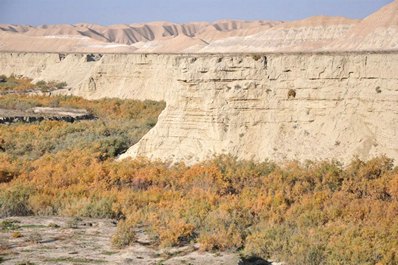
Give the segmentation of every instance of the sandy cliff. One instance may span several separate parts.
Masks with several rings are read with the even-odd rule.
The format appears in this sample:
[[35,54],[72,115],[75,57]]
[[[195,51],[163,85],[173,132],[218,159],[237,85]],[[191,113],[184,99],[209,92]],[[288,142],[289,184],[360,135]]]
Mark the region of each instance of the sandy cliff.
[[[250,56],[224,56],[200,57],[194,61],[190,58],[182,58],[173,97],[167,99],[168,105],[155,128],[151,131],[135,146],[130,149],[125,156],[145,155],[152,158],[169,159],[176,161],[182,160],[192,162],[208,158],[215,154],[228,153],[244,158],[284,160],[291,159],[306,160],[335,158],[346,162],[356,155],[363,159],[368,159],[379,154],[385,154],[398,159],[398,80],[396,76],[398,69],[398,55],[364,55],[270,55],[257,58]],[[294,91],[295,97],[289,97],[289,91]]]
[[357,155],[364,160],[383,153],[398,160],[398,53],[300,54],[220,55],[172,55],[108,54],[101,56],[82,54],[62,55],[58,54],[0,53],[0,66],[4,74],[22,74],[37,79],[66,81],[73,89],[64,92],[91,98],[111,97],[165,100],[168,105],[160,116],[157,125],[122,157],[147,156],[153,159],[194,162],[208,158],[215,154],[228,153],[244,158],[264,159],[269,158],[276,160],[295,159],[301,160],[333,158],[346,161]]

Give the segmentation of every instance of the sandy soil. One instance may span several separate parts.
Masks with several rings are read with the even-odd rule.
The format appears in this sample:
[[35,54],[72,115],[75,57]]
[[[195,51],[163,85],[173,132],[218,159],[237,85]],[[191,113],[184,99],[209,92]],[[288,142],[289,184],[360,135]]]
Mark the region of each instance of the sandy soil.
[[193,245],[164,249],[157,248],[149,236],[141,229],[137,229],[137,241],[132,245],[124,249],[117,249],[112,247],[110,238],[117,228],[113,220],[90,219],[78,220],[72,218],[52,217],[14,217],[16,218],[0,219],[0,223],[9,219],[17,221],[15,229],[0,230],[0,263],[5,265],[24,264],[116,264],[169,265],[190,264],[194,265],[203,264],[225,265],[240,264],[270,264],[267,262],[258,260],[247,262],[240,259],[238,253],[221,252],[217,253],[205,253],[198,251],[198,245]]

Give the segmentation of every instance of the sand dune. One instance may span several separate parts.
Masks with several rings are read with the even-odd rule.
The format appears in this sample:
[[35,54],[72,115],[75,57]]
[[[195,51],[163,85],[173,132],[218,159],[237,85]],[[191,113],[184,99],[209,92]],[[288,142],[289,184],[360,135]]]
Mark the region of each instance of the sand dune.
[[0,26],[0,51],[70,52],[155,52],[160,53],[183,52],[275,52],[353,50],[393,50],[398,49],[398,0],[397,0],[362,20],[356,20],[340,17],[332,17],[318,16],[296,21],[287,22],[259,20],[255,21],[233,20],[220,20],[212,23],[204,22],[195,22],[183,24],[178,24],[165,21],[160,21],[141,24],[120,24],[105,26],[84,23],[72,25],[67,24],[34,26],[4,24]]

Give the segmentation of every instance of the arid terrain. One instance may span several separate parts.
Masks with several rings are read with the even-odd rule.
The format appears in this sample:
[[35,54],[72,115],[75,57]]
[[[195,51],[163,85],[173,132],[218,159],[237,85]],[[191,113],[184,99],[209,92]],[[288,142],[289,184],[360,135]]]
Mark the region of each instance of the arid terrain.
[[3,229],[0,233],[0,263],[5,265],[26,264],[113,264],[168,265],[200,265],[204,264],[225,265],[233,264],[246,265],[268,265],[268,263],[259,259],[255,262],[242,260],[237,253],[217,252],[212,253],[200,251],[194,244],[181,247],[159,248],[156,243],[145,231],[145,226],[134,229],[137,236],[136,242],[127,248],[119,249],[112,246],[110,239],[116,231],[116,221],[104,219],[47,217],[15,217],[8,219],[0,219],[0,225]]
[[396,0],[363,19],[318,16],[296,21],[252,21],[226,20],[180,24],[163,22],[103,26],[89,23],[33,26],[0,24],[0,264],[13,265],[62,264],[214,265],[266,265],[275,264],[298,265],[398,265],[398,0]]
[[179,24],[168,22],[155,22],[143,24],[125,24],[106,26],[92,24],[58,25],[43,25],[36,27],[25,25],[0,25],[0,51],[58,52],[136,53],[172,53],[255,52],[327,51],[345,51],[398,50],[398,1],[395,1],[361,21],[340,17],[313,17],[298,21],[255,21],[223,20],[212,23],[204,22],[196,22],[184,24]]

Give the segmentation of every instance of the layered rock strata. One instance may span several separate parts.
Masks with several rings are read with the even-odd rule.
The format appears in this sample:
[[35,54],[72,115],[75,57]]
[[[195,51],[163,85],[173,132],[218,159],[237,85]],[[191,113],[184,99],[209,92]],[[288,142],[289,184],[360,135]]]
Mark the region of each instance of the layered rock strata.
[[122,157],[146,156],[150,158],[192,163],[209,158],[216,154],[228,153],[243,159],[263,160],[268,158],[279,161],[295,159],[301,160],[336,159],[346,162],[356,155],[365,160],[383,154],[398,160],[398,60],[398,53],[357,53],[259,54],[196,54],[186,55],[128,54],[107,54],[91,62],[85,54],[69,54],[62,57],[57,54],[18,54],[2,53],[0,57],[0,66],[6,74],[22,74],[36,79],[66,81],[73,90],[63,92],[91,98],[111,97],[162,100],[167,101],[167,106],[160,116],[157,125]]

